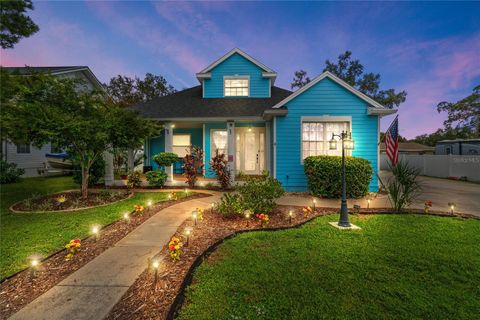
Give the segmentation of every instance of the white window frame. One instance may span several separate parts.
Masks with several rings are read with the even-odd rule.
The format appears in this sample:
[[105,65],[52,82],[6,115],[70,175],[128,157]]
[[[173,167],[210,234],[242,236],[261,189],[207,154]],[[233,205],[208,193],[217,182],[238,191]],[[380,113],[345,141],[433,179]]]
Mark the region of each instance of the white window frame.
[[[300,122],[300,162],[302,166],[304,162],[303,153],[303,123],[308,122],[323,122],[327,123],[336,122],[347,122],[348,124],[349,132],[352,132],[352,116],[304,116],[306,117],[301,117]],[[326,137],[328,140],[324,141],[325,145],[326,145],[328,149],[328,141],[332,138]],[[351,150],[346,150],[346,155],[351,155]],[[338,146],[341,147],[341,142],[339,142]],[[337,139],[338,142],[338,138]]]
[[[226,97],[250,97],[250,76],[248,75],[239,76],[241,75],[236,75],[234,76],[224,76],[223,79],[223,96]],[[246,80],[248,81],[248,85],[247,90],[248,92],[246,96],[242,95],[238,96],[228,96],[225,94],[226,88],[225,83],[226,85],[226,80],[235,80],[237,79]]]
[[[217,128],[215,129],[210,129],[210,159],[211,159],[215,156],[215,152],[216,150],[214,147],[214,132],[219,131],[226,132],[227,134],[227,129]],[[227,140],[225,148],[225,158],[228,159],[228,133],[227,135]]]
[[[190,147],[191,143],[191,134],[183,133],[179,133],[177,134],[173,134],[172,137],[172,152],[177,153],[179,157],[183,157],[185,156],[182,152],[182,154],[175,152],[175,148],[183,147],[185,151],[184,152],[187,153],[189,152],[185,150],[187,150]],[[175,144],[174,141],[175,136],[188,136],[189,144],[185,145],[181,144]]]

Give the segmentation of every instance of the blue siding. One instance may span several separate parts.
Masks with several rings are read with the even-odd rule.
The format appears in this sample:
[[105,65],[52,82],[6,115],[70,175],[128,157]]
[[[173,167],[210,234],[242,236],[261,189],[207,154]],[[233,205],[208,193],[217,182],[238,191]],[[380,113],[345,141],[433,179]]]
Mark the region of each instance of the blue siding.
[[301,162],[301,116],[352,116],[352,134],[355,141],[355,148],[352,155],[364,158],[371,162],[374,173],[370,185],[370,191],[378,191],[377,170],[377,150],[378,120],[377,116],[367,116],[367,104],[362,100],[327,77],[287,103],[288,116],[276,118],[276,177],[288,191],[307,191],[307,182]]
[[[158,169],[158,166],[152,158],[157,154],[165,151],[165,138],[163,132],[162,132],[161,136],[154,138],[150,139],[149,142],[150,150],[149,155],[150,162],[154,170]],[[203,128],[179,128],[173,130],[173,134],[191,134],[191,142],[194,146],[198,146],[203,148]],[[176,162],[175,166],[176,168],[181,164]]]
[[211,79],[204,80],[204,98],[220,98],[224,97],[223,87],[224,83],[224,76],[245,75],[250,76],[250,97],[260,98],[261,97],[270,97],[270,83],[269,79],[263,78],[262,73],[263,70],[242,56],[236,53],[234,54],[211,70]]

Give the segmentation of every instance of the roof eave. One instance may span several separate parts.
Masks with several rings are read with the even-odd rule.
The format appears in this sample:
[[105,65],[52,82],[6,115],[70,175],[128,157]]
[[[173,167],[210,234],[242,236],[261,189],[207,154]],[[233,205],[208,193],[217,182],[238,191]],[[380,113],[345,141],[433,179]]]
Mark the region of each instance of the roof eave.
[[397,111],[396,109],[392,109],[373,107],[368,107],[367,112],[368,115],[370,115],[385,116],[390,115],[396,113]]
[[270,120],[275,116],[286,116],[288,113],[288,109],[284,108],[280,109],[268,109],[263,112],[263,119],[266,120]]

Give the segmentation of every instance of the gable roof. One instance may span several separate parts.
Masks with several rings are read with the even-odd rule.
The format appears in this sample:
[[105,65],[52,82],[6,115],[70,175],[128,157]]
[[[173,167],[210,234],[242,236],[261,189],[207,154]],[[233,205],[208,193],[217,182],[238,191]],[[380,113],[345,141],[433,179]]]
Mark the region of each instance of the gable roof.
[[328,71],[325,71],[310,82],[301,88],[296,91],[285,99],[273,106],[273,109],[283,107],[287,103],[307,90],[322,80],[328,78],[335,82],[369,104],[368,114],[375,115],[386,115],[395,113],[397,110],[387,108],[382,105],[366,95],[354,88],[350,85],[344,81]]
[[202,86],[196,86],[172,94],[167,96],[159,97],[147,102],[141,103],[129,108],[138,112],[144,117],[162,120],[185,119],[196,119],[201,120],[207,118],[229,118],[227,119],[246,117],[264,117],[272,111],[278,113],[287,111],[283,109],[272,110],[271,106],[280,101],[293,92],[277,87],[271,86],[271,98],[202,98]]
[[[427,146],[419,143],[413,142],[399,142],[398,145],[399,152],[432,152],[436,149],[433,147]],[[385,143],[380,143],[380,151],[382,152],[386,151],[386,148]]]
[[98,88],[104,89],[103,85],[98,79],[88,66],[40,66],[33,67],[29,66],[19,67],[3,67],[2,65],[2,69],[9,71],[17,72],[22,75],[27,75],[32,72],[40,72],[49,73],[53,75],[57,75],[76,72],[83,72],[90,82]]
[[238,48],[235,48],[230,51],[214,62],[196,74],[197,78],[201,83],[203,78],[210,78],[210,71],[233,55],[237,53],[263,70],[264,72],[262,73],[263,77],[273,78],[273,82],[277,75],[275,71],[265,65]]

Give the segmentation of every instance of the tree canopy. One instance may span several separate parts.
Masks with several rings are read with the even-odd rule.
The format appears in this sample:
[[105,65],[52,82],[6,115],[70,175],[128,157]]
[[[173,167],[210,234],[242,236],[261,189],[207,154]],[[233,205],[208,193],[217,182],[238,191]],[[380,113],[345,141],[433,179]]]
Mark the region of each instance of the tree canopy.
[[103,92],[93,91],[88,91],[84,82],[78,79],[58,78],[48,74],[34,73],[28,76],[17,75],[2,70],[1,113],[1,129],[2,138],[6,138],[14,142],[30,143],[38,147],[50,142],[67,151],[72,158],[79,164],[82,170],[82,194],[85,199],[88,194],[88,183],[89,171],[93,163],[102,156],[104,152],[113,148],[133,148],[141,146],[145,138],[157,134],[160,128],[155,122],[141,118],[136,113],[120,108],[109,101]]
[[7,0],[9,1],[2,0],[0,3],[0,44],[3,49],[13,48],[16,43],[18,43],[21,38],[28,37],[37,32],[38,32],[39,28],[30,17],[25,14],[28,10],[33,10],[34,8],[31,0]]
[[170,94],[176,92],[175,88],[169,84],[165,78],[159,75],[154,75],[148,72],[143,80],[137,77],[133,78],[126,76],[118,75],[115,77],[111,78],[109,84],[106,86],[108,94],[115,104],[121,107],[127,107],[142,102],[146,102],[158,97],[165,96]]
[[[323,71],[328,71],[340,78],[356,89],[370,97],[387,108],[391,108],[398,107],[401,103],[405,102],[407,94],[406,91],[396,92],[394,88],[381,90],[380,87],[381,78],[380,74],[370,73],[366,73],[363,66],[358,59],[352,59],[352,54],[350,51],[346,51],[339,55],[336,63],[327,59],[325,63],[325,67]],[[292,89],[302,87],[310,81],[305,70],[295,71],[295,76],[291,85]]]
[[435,146],[439,141],[443,140],[466,139],[473,138],[472,134],[469,129],[463,128],[447,128],[443,129],[439,128],[438,130],[432,133],[428,134],[424,134],[414,137],[413,141],[426,145],[431,146]]
[[480,85],[474,88],[472,94],[454,103],[443,101],[437,105],[437,112],[447,112],[448,116],[447,120],[444,121],[444,125],[447,130],[456,129],[461,131],[463,130],[470,131],[474,136],[479,137],[480,135]]

